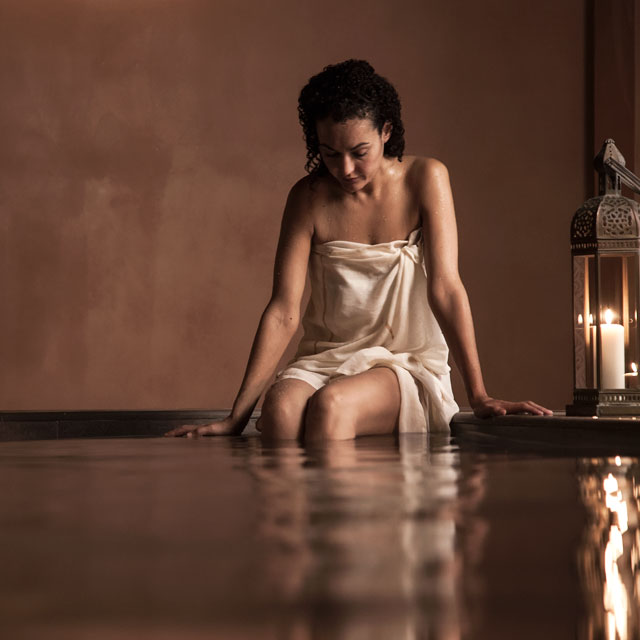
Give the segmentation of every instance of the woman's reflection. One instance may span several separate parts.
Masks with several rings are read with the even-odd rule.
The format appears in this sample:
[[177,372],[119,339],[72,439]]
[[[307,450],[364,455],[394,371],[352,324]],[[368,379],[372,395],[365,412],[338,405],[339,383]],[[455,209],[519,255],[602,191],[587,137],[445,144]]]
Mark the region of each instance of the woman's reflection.
[[463,636],[465,623],[466,557],[475,551],[467,533],[473,532],[477,545],[482,543],[469,512],[482,496],[482,483],[476,469],[463,479],[458,451],[447,443],[436,447],[430,446],[426,436],[411,435],[395,440],[389,436],[329,443],[311,449],[292,443],[261,447],[261,455],[250,456],[261,508],[256,533],[264,550],[260,580],[265,580],[265,597],[277,602],[283,638],[407,638],[434,637],[454,640]]

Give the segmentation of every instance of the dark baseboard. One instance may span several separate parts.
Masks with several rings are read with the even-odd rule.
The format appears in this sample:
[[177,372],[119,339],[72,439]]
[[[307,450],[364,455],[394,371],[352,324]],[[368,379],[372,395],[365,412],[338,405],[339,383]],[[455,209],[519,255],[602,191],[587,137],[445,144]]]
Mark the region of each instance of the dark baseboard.
[[[155,410],[115,411],[95,410],[93,411],[12,411],[0,412],[0,441],[41,440],[93,437],[154,437],[163,435],[168,430],[186,424],[204,424],[228,416],[228,410]],[[261,413],[257,411],[253,413],[252,421],[245,432],[249,434],[256,432],[253,422]]]

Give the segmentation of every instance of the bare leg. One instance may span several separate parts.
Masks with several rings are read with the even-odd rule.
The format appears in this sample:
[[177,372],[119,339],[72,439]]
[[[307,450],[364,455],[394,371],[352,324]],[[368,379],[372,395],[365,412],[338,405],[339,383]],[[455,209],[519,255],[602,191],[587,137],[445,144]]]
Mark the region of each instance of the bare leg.
[[367,435],[392,433],[397,429],[400,406],[400,390],[397,377],[392,369],[381,366],[356,375],[335,379],[319,390],[310,398],[305,420],[305,441],[341,440],[354,438],[359,435]]
[[263,440],[295,439],[302,436],[304,421],[308,400],[316,390],[308,383],[298,379],[286,378],[275,383],[267,390],[262,408],[261,416],[256,425],[257,430],[261,431]]

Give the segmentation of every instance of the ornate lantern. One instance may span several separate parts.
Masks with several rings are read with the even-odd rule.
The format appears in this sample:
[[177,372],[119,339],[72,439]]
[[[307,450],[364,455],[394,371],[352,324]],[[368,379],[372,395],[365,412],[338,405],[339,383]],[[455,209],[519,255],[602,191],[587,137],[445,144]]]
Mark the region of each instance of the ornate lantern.
[[621,195],[620,182],[640,194],[640,179],[626,168],[624,158],[611,139],[607,139],[593,162],[599,174],[599,195],[586,201],[573,216],[571,228],[573,299],[574,372],[574,403],[567,406],[567,415],[610,416],[640,415],[640,332],[638,327],[640,300],[640,207],[637,202]]

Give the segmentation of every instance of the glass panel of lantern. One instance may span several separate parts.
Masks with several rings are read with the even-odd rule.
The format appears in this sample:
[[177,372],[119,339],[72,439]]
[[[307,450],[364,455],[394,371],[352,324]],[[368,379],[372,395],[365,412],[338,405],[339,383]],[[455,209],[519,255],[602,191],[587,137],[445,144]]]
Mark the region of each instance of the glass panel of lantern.
[[599,257],[600,298],[599,305],[599,324],[600,374],[598,385],[600,389],[638,389],[638,365],[640,361],[638,353],[638,285],[639,263],[637,252],[603,253]]
[[596,264],[595,255],[574,255],[573,260],[574,348],[574,372],[576,389],[595,389],[598,385],[597,374],[597,325],[598,309]]
[[574,255],[573,260],[574,292],[574,341],[575,387],[586,389],[640,389],[638,370],[640,362],[640,341],[638,333],[639,281],[640,264],[638,253],[612,253],[599,255],[597,260],[595,255]]

